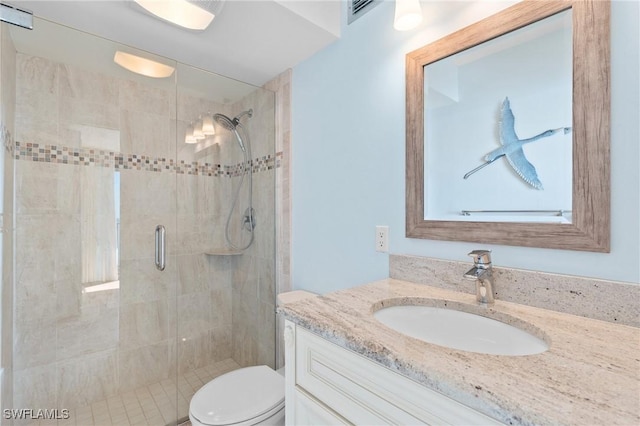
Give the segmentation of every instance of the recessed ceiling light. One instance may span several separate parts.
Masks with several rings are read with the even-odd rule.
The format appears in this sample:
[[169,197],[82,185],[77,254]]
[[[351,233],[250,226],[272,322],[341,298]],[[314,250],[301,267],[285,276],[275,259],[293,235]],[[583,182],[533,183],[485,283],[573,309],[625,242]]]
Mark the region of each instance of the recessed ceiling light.
[[223,0],[134,0],[137,4],[150,13],[164,20],[188,29],[197,30],[205,30],[222,8]]
[[171,76],[175,69],[168,65],[117,50],[114,56],[114,62],[124,68],[135,73],[154,78],[165,78]]

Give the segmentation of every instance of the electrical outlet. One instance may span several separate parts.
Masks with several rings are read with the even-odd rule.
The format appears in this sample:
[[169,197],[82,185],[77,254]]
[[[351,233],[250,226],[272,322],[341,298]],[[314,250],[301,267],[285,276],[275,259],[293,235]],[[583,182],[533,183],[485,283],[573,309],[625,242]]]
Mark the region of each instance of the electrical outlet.
[[376,226],[375,247],[376,251],[385,253],[389,251],[388,238],[389,230],[389,226]]

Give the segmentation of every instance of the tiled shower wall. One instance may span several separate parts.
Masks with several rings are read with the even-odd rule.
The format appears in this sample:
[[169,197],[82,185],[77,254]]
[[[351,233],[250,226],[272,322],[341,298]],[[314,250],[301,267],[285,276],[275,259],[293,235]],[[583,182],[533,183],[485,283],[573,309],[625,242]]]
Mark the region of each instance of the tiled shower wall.
[[[262,363],[274,366],[274,177],[276,161],[273,148],[273,94],[259,90],[236,104],[224,105],[178,93],[170,88],[151,87],[136,81],[120,79],[39,58],[17,54],[16,146],[16,218],[17,224],[14,341],[14,407],[74,407],[231,357],[242,365]],[[256,114],[246,122],[253,144],[254,175],[254,206],[257,218],[256,241],[242,256],[215,256],[204,254],[224,245],[224,226],[234,185],[238,185],[237,166],[242,160],[232,135],[222,133],[204,143],[186,146],[179,141],[188,122],[202,112],[221,112],[231,116],[250,106]],[[112,183],[118,174],[120,182],[120,241],[119,289],[88,293],[83,291],[82,252],[83,228],[106,220],[94,206],[117,195]],[[167,269],[161,273],[153,266],[155,225],[165,224],[168,235]],[[171,161],[179,140],[177,161]]]
[[[254,175],[253,194],[256,224],[255,240],[242,256],[235,258],[236,264],[232,279],[232,358],[241,366],[265,364],[275,368],[275,296],[276,292],[275,269],[275,175],[276,169],[275,164]],[[275,147],[274,96],[272,92],[256,91],[247,96],[234,107],[236,112],[253,109],[254,113],[251,119],[243,119],[252,147],[252,158],[266,159],[273,155]],[[240,177],[233,177],[234,188],[239,182]],[[247,204],[241,204],[238,213],[243,212]],[[229,202],[223,208],[226,219]],[[246,199],[246,192],[241,192],[241,200]],[[234,152],[238,153],[238,149],[234,146]],[[228,201],[231,195],[226,195]],[[240,218],[240,213],[234,216]],[[223,145],[229,147],[231,143]]]

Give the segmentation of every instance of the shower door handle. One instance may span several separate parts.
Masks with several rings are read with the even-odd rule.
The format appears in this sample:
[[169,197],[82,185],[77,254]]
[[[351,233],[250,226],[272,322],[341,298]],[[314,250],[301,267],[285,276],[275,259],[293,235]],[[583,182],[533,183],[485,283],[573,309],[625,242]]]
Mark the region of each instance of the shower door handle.
[[157,269],[161,271],[165,270],[166,258],[166,238],[165,240],[166,232],[164,225],[158,225],[155,230],[155,264]]

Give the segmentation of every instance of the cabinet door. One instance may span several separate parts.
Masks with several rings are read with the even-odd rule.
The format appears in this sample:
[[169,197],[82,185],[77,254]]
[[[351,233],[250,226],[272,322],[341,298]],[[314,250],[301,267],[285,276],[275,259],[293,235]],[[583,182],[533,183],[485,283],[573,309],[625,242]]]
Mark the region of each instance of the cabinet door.
[[349,423],[330,409],[305,392],[296,388],[295,393],[294,402],[293,419],[286,418],[287,425],[303,426],[308,425],[349,425]]
[[303,390],[342,417],[355,424],[378,425],[398,424],[467,425],[478,424],[482,425],[501,424],[495,420],[384,367],[362,356],[330,342],[300,327],[296,327],[295,352],[295,371],[290,372],[295,375],[295,387]]

